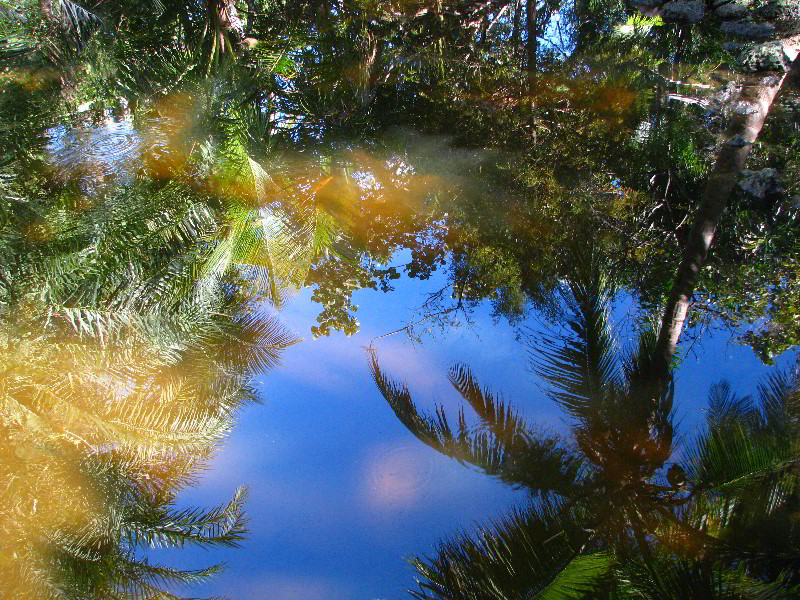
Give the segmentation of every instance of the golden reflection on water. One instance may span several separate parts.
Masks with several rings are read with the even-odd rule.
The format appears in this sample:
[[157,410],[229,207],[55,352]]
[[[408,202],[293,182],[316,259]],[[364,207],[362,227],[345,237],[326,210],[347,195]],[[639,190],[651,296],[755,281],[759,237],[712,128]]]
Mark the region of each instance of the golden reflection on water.
[[142,132],[143,148],[140,160],[145,172],[156,179],[167,179],[184,172],[193,149],[192,129],[197,121],[198,100],[188,93],[173,93],[155,101],[148,114],[143,117]]
[[230,426],[230,411],[222,401],[214,408],[202,390],[215,378],[213,371],[175,369],[154,351],[141,348],[142,340],[129,344],[96,344],[70,336],[47,339],[31,330],[27,334],[4,339],[6,350],[0,362],[0,427],[0,462],[2,489],[0,505],[0,578],[9,597],[49,597],[56,590],[71,589],[70,569],[82,562],[96,569],[113,558],[124,533],[125,512],[132,510],[129,495],[167,498],[173,489],[186,484]]
[[[126,323],[103,321],[88,309],[50,306],[46,319],[38,312],[39,304],[32,299],[18,306],[0,340],[0,430],[0,580],[8,597],[63,597],[107,596],[123,589],[134,592],[152,591],[153,566],[142,561],[141,547],[205,542],[210,539],[235,542],[242,530],[239,492],[225,510],[176,512],[173,507],[178,490],[188,486],[232,427],[236,410],[251,397],[246,384],[255,370],[263,372],[278,361],[282,349],[295,341],[274,319],[256,312],[248,319],[235,318],[235,305],[228,316],[194,314],[192,324],[184,325],[179,339],[169,339],[177,324],[166,311]],[[171,570],[156,575],[158,581],[171,580]]]
[[[179,183],[192,193],[204,195],[227,213],[230,219],[210,235],[220,246],[209,272],[231,263],[251,268],[253,278],[269,282],[267,297],[278,307],[289,294],[306,284],[308,274],[317,257],[346,251],[346,260],[355,260],[351,250],[368,251],[380,261],[389,260],[392,245],[416,245],[416,237],[444,215],[448,203],[465,194],[473,183],[467,173],[480,163],[480,158],[449,155],[446,142],[438,138],[413,137],[414,156],[407,155],[406,145],[397,150],[348,147],[317,153],[276,154],[265,157],[252,154],[252,142],[241,131],[207,131],[201,122],[204,97],[180,92],[159,99],[133,123],[139,142],[128,145],[119,152],[133,154],[133,160],[120,160],[120,168],[133,168],[139,175],[157,181]],[[80,142],[61,154],[77,178],[95,170]],[[459,224],[451,220],[447,226],[451,236],[456,235]],[[119,147],[112,141],[102,141],[107,147]],[[83,200],[80,206],[92,207],[90,200]]]
[[[3,342],[7,350],[0,362],[2,410],[3,499],[0,512],[0,574],[20,596],[44,595],[47,588],[69,585],[71,569],[108,569],[106,585],[115,586],[115,565],[134,556],[138,533],[133,519],[143,504],[155,515],[171,504],[231,428],[248,375],[276,364],[278,350],[291,342],[288,336],[278,340],[274,355],[249,362],[248,353],[259,353],[271,336],[251,323],[233,337],[220,328],[217,336],[159,341],[148,336],[135,319],[170,320],[170,312],[155,299],[144,298],[145,313],[112,326],[100,315],[106,308],[32,303],[33,319],[17,315]],[[317,272],[315,283],[328,285],[341,295],[321,302],[335,312],[342,296],[368,284],[360,272],[362,256],[385,266],[398,248],[418,249],[420,237],[436,230],[431,242],[438,253],[455,236],[474,239],[461,222],[450,216],[458,198],[479,193],[469,172],[480,171],[480,155],[448,153],[442,139],[414,138],[412,145],[376,150],[359,147],[286,155],[254,156],[246,136],[237,131],[203,131],[200,120],[202,98],[184,93],[161,98],[129,128],[106,125],[108,135],[127,135],[124,145],[110,139],[104,146],[120,154],[110,175],[101,156],[84,151],[92,135],[79,135],[55,154],[69,167],[59,185],[68,187],[66,209],[81,213],[100,209],[128,186],[166,215],[186,197],[199,198],[213,215],[194,238],[182,232],[166,241],[203,249],[193,269],[195,301],[211,302],[202,296],[234,269],[233,281],[244,304],[265,299],[280,308],[286,295],[308,284],[311,274],[328,260],[357,270],[334,271],[325,282]],[[431,464],[409,447],[377,448],[364,465],[363,492],[367,505],[378,511],[397,511],[421,502],[431,477]],[[45,220],[26,226],[22,236],[32,245],[50,243],[58,232]],[[69,175],[79,180],[89,173],[111,183],[75,193]],[[159,214],[144,214],[149,235],[159,232]],[[498,218],[528,227],[530,218],[510,212]]]
[[[103,581],[108,593],[120,584],[120,566],[136,558],[137,543],[148,538],[139,527],[139,510],[158,516],[168,509],[229,431],[249,374],[275,364],[279,350],[292,342],[289,336],[275,335],[271,323],[238,325],[234,336],[225,328],[190,339],[158,340],[153,324],[174,317],[154,300],[149,314],[111,317],[124,309],[116,306],[105,316],[105,307],[58,305],[31,296],[27,310],[20,304],[2,341],[6,351],[0,361],[2,500],[0,507],[0,577],[17,597],[47,596],[53,591],[77,588],[76,573],[95,572],[83,581]],[[430,224],[437,194],[452,193],[464,185],[457,175],[424,170],[400,154],[349,148],[325,155],[298,155],[256,160],[249,154],[247,141],[235,134],[215,135],[199,132],[197,98],[185,93],[160,99],[131,129],[106,123],[108,139],[91,153],[84,146],[93,142],[91,129],[70,138],[69,145],[55,148],[64,169],[49,173],[64,190],[64,210],[99,211],[122,187],[163,180],[162,188],[144,188],[147,194],[162,194],[167,212],[174,195],[196,194],[218,211],[219,219],[197,242],[211,249],[195,269],[196,294],[203,293],[234,265],[242,276],[236,281],[245,300],[259,288],[276,307],[283,293],[302,287],[316,259],[344,252],[345,245],[374,251],[386,261],[392,250],[383,239],[385,233],[411,240]],[[418,502],[430,476],[430,466],[407,448],[383,449],[368,462],[365,474],[367,501],[377,508],[392,510]],[[45,219],[28,224],[22,232],[27,243],[47,248],[62,232]],[[112,184],[76,192],[69,179],[84,180],[88,172]],[[102,147],[117,152],[111,174],[103,162]],[[272,356],[250,359],[276,338]],[[122,146],[112,139],[116,134],[128,136]],[[157,232],[157,214],[147,228]]]
[[505,110],[515,107],[533,104],[543,111],[550,110],[565,114],[565,122],[572,116],[566,114],[584,111],[587,122],[594,126],[602,122],[606,126],[620,125],[632,112],[641,96],[628,81],[622,79],[618,81],[610,80],[600,81],[591,73],[569,76],[558,74],[538,73],[532,81],[524,81],[512,87],[505,83],[490,87],[490,91],[472,92],[466,95],[466,99],[473,105],[486,105]]
[[48,85],[61,80],[63,74],[61,72],[51,68],[37,68],[36,70],[14,67],[5,69],[4,72],[0,72],[0,80],[10,81],[20,85],[26,92],[33,93]]
[[2,478],[4,482],[0,512],[0,528],[3,538],[0,555],[0,571],[5,589],[13,593],[7,597],[29,598],[46,596],[49,587],[58,586],[58,575],[51,561],[53,553],[53,538],[84,540],[91,543],[101,543],[102,536],[93,534],[104,526],[100,521],[107,512],[103,498],[92,490],[92,483],[78,469],[80,458],[79,452],[70,457],[68,452],[61,452],[55,457],[52,449],[36,448],[36,456],[22,456],[17,452],[9,452],[11,444],[20,443],[10,437],[9,444],[3,444]]

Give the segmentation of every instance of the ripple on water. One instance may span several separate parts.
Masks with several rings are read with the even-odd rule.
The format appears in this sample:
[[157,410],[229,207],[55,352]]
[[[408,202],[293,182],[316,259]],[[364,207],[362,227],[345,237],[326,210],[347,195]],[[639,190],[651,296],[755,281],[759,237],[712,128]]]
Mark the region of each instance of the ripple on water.
[[368,488],[367,493],[370,504],[378,508],[390,509],[405,508],[420,502],[429,494],[433,468],[430,455],[426,448],[420,445],[403,444],[389,447],[376,448],[368,459],[367,476]]
[[93,188],[105,179],[129,174],[140,154],[140,137],[130,121],[117,121],[109,119],[97,126],[57,127],[50,130],[49,162],[54,166],[61,177],[68,180],[79,179],[82,188]]

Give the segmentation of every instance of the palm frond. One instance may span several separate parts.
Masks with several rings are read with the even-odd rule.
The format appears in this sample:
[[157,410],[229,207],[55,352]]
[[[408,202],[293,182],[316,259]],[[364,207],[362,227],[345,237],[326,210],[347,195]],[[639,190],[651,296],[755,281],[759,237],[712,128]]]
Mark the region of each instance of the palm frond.
[[538,600],[577,600],[590,597],[602,587],[615,560],[612,554],[604,552],[595,552],[588,554],[576,556],[563,570],[556,575],[552,582],[534,596]]
[[758,388],[760,407],[755,406],[750,396],[739,398],[733,394],[728,383],[724,381],[712,386],[709,395],[709,429],[696,443],[690,458],[690,473],[695,485],[702,490],[712,490],[724,493],[747,489],[751,493],[766,484],[774,490],[768,495],[785,495],[779,488],[789,482],[786,478],[799,459],[793,434],[795,422],[793,414],[798,392],[797,378],[777,371],[761,383]]
[[602,276],[596,274],[589,282],[570,282],[568,291],[564,293],[567,309],[566,328],[570,335],[566,336],[543,335],[532,359],[534,369],[548,384],[547,394],[577,420],[584,420],[603,411],[605,400],[619,384],[618,366],[615,359],[614,344],[608,320],[608,305],[611,291]]
[[182,570],[149,563],[146,558],[139,558],[132,554],[128,554],[117,559],[112,593],[115,597],[133,600],[145,599],[178,600],[183,597],[168,592],[165,588],[177,585],[190,585],[204,582],[215,576],[224,570],[224,565],[220,564],[210,566],[202,569],[188,570]]
[[534,493],[546,494],[553,492],[564,494],[573,489],[579,477],[581,461],[567,450],[559,446],[557,437],[533,432],[500,402],[496,402],[489,391],[482,391],[465,367],[454,367],[450,374],[452,384],[474,408],[483,422],[481,427],[469,428],[463,408],[458,412],[456,430],[451,427],[443,407],[436,407],[436,417],[428,416],[417,408],[406,385],[394,382],[381,371],[375,351],[370,353],[370,367],[377,386],[397,417],[415,437],[444,455],[474,466],[514,486],[524,486]]
[[758,435],[738,425],[732,425],[723,429],[715,429],[699,441],[693,454],[687,473],[694,487],[700,490],[717,492],[721,493],[747,489],[754,485],[771,479],[784,473],[797,462],[798,457],[791,445],[768,435]]
[[247,495],[247,488],[239,487],[228,504],[207,511],[202,509],[194,508],[162,514],[161,510],[153,510],[137,511],[124,520],[130,547],[144,546],[149,547],[181,547],[188,543],[192,543],[206,545],[237,546],[247,533],[247,522],[243,510]]
[[620,598],[638,598],[644,600],[670,600],[675,598],[721,600],[759,600],[776,599],[787,600],[794,597],[798,590],[797,586],[792,585],[781,575],[771,582],[763,582],[748,575],[746,568],[732,569],[720,561],[700,560],[694,561],[667,555],[658,555],[650,567],[641,561],[629,561],[621,564],[616,570]]
[[102,23],[102,19],[97,14],[90,11],[72,0],[59,0],[60,20],[76,46],[78,50],[82,50],[85,46],[88,40]]
[[232,322],[226,329],[226,336],[209,346],[209,350],[230,371],[250,374],[263,373],[279,365],[282,352],[287,348],[300,340],[287,330],[276,316],[268,316],[256,309],[252,309],[249,313]]
[[710,430],[718,430],[737,425],[747,429],[755,429],[759,426],[760,416],[751,396],[738,397],[733,391],[729,382],[724,380],[711,386],[709,393],[709,406],[707,416],[707,425]]
[[[411,562],[423,579],[418,582],[420,590],[411,592],[414,597],[421,599],[473,600],[523,598],[569,599],[582,597],[594,590],[605,576],[613,562],[611,555],[586,549],[589,537],[578,525],[572,513],[543,509],[537,510],[532,508],[522,512],[516,512],[489,527],[481,527],[475,536],[461,535],[457,539],[439,544],[435,558],[416,558]],[[587,550],[586,554],[578,555],[583,548]]]
[[427,445],[446,455],[463,460],[471,458],[466,441],[468,433],[463,411],[459,411],[458,422],[458,428],[455,434],[449,423],[443,410],[437,407],[436,418],[430,417],[419,411],[413,401],[407,386],[393,381],[383,373],[378,362],[376,353],[370,352],[370,367],[373,378],[379,390],[399,419],[414,436]]
[[758,394],[764,429],[779,437],[795,435],[800,424],[800,364],[791,372],[778,371],[773,373],[760,383],[758,387]]
[[506,406],[501,399],[495,399],[489,389],[482,390],[474,378],[470,369],[464,364],[453,366],[449,373],[448,377],[452,385],[470,405],[484,424],[496,438],[503,440],[506,448],[511,452],[517,446],[525,446],[528,437],[527,428],[524,423],[512,410],[511,406]]

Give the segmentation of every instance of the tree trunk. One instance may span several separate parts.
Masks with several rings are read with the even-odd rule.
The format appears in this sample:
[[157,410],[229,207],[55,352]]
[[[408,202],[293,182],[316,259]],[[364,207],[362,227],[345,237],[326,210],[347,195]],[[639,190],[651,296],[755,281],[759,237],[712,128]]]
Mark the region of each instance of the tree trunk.
[[[786,77],[762,73],[748,77],[741,94],[732,100],[747,110],[737,110],[740,114],[731,124],[728,130],[726,143],[721,149],[709,178],[689,235],[662,320],[656,350],[659,376],[667,377],[684,324],[699,272],[704,264],[714,237],[715,231],[740,172],[761,129],[774,99]],[[797,69],[796,53],[792,68]],[[741,115],[744,111],[752,114]]]
[[315,17],[315,24],[318,32],[323,33],[329,33],[332,29],[332,19],[330,3],[326,0],[317,0],[317,3]]
[[515,0],[514,6],[513,23],[511,39],[511,42],[514,54],[517,55],[519,50],[520,38],[520,26],[522,5],[520,0]]
[[376,91],[378,78],[380,74],[380,60],[383,47],[383,40],[379,38],[371,32],[367,32],[366,37],[363,42],[364,46],[359,73],[359,95],[362,106],[366,106],[374,99]]
[[237,12],[234,0],[207,0],[207,14],[211,24],[212,40],[212,60],[226,53],[233,54],[234,50],[234,44],[239,45],[244,38],[244,25]]
[[536,73],[537,40],[536,31],[536,19],[537,15],[536,0],[527,0],[526,15],[527,43],[527,55],[526,70],[530,73]]
[[229,33],[233,35],[234,38],[237,42],[243,39],[245,30],[243,22],[237,11],[234,0],[223,0],[223,10],[222,14],[223,18],[223,24]]
[[246,28],[246,33],[249,35],[253,33],[254,29],[253,24],[254,24],[255,14],[258,12],[255,0],[246,0],[247,11]]
[[589,6],[589,0],[575,0],[575,10],[578,22],[575,33],[575,44],[574,55],[580,56],[590,44],[595,35],[597,30],[595,22],[591,17],[591,10]]

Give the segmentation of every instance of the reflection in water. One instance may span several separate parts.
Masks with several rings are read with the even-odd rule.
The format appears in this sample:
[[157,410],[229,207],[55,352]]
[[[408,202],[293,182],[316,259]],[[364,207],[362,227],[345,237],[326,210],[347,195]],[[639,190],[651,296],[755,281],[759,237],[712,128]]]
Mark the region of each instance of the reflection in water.
[[424,503],[427,487],[430,483],[432,467],[429,457],[410,446],[401,446],[379,449],[371,452],[367,467],[367,493],[370,504],[382,509],[391,509],[406,508]]
[[108,118],[101,126],[70,127],[60,126],[51,131],[51,141],[48,149],[51,159],[59,171],[60,178],[66,180],[80,178],[81,189],[85,194],[90,192],[89,185],[132,171],[139,152],[139,138],[130,121]]
[[[259,322],[209,318],[182,336],[182,349],[171,344],[166,331],[177,323],[150,318],[145,326],[121,326],[97,334],[85,327],[76,332],[62,315],[55,314],[51,326],[25,330],[13,329],[4,341],[2,400],[4,489],[0,528],[3,532],[2,577],[6,591],[21,597],[129,594],[155,594],[164,584],[197,581],[220,570],[217,566],[186,572],[148,563],[138,549],[153,546],[236,544],[246,531],[242,513],[244,490],[238,490],[229,504],[208,511],[174,508],[177,492],[191,482],[216,445],[230,432],[237,407],[248,400],[247,379],[255,364],[274,361],[289,340],[274,320]],[[76,327],[81,316],[72,316]]]
[[[421,174],[396,151],[382,157],[350,148],[332,155],[288,158],[265,167],[250,156],[238,131],[201,128],[197,96],[165,96],[134,129],[128,121],[84,128],[82,135],[53,131],[46,170],[61,201],[55,204],[30,192],[33,216],[17,207],[7,213],[8,251],[22,258],[3,276],[4,314],[8,328],[4,374],[4,452],[9,455],[7,478],[11,485],[4,527],[22,550],[4,552],[5,577],[22,594],[153,594],[164,585],[199,580],[218,571],[218,566],[187,572],[149,564],[140,551],[148,546],[233,545],[244,535],[243,490],[227,505],[207,512],[174,508],[178,491],[188,485],[232,426],[237,408],[252,397],[248,378],[275,365],[292,338],[260,307],[263,300],[278,308],[292,291],[313,281],[323,308],[320,334],[333,327],[355,332],[349,297],[355,288],[389,286],[397,271],[372,265],[389,260],[394,249],[414,238],[420,229],[436,228],[424,214],[426,204],[457,184],[443,174]],[[409,465],[402,454],[391,452],[370,469],[379,502],[410,503],[425,483],[425,465]],[[121,131],[131,142],[120,155],[108,155]],[[408,478],[409,467],[422,468]]]
[[[454,426],[440,406],[433,417],[418,411],[406,386],[395,383],[382,372],[374,350],[370,358],[374,381],[400,421],[420,440],[438,451],[531,492],[530,506],[480,530],[478,537],[463,536],[440,544],[434,558],[417,558],[412,562],[423,578],[417,598],[496,598],[606,596],[657,598],[698,597],[748,598],[761,593],[787,598],[797,591],[796,556],[791,550],[800,491],[797,487],[797,412],[800,400],[800,371],[776,373],[761,385],[758,399],[737,396],[726,381],[711,388],[706,431],[681,454],[674,450],[673,383],[662,377],[656,331],[649,327],[640,334],[637,348],[628,356],[617,357],[607,309],[612,295],[605,270],[590,258],[563,287],[564,335],[535,340],[532,356],[533,366],[547,384],[547,393],[569,416],[573,424],[571,443],[536,430],[500,399],[480,387],[467,366],[454,367],[449,380],[479,419],[479,429],[469,429],[463,407]],[[785,554],[775,553],[776,546],[787,549]]]
[[[54,182],[56,201],[21,187],[30,197],[4,211],[4,252],[16,258],[4,265],[2,284],[3,352],[1,370],[3,482],[1,575],[5,591],[16,597],[157,597],[175,584],[200,581],[221,570],[219,565],[186,571],[149,563],[142,548],[235,545],[245,534],[244,489],[239,489],[228,504],[209,510],[176,508],[177,493],[191,483],[232,427],[238,408],[255,397],[248,380],[276,365],[284,348],[295,341],[279,322],[252,301],[266,285],[257,276],[263,244],[246,208],[213,194],[200,177],[194,186],[179,176],[192,166],[186,162],[164,182],[147,173],[129,173],[110,156],[85,152],[80,140],[59,139],[50,158],[60,167]],[[103,163],[127,176],[100,187],[83,183],[96,170],[104,178]],[[89,140],[114,138],[115,124],[86,132]],[[150,149],[136,141],[131,148]]]
[[[575,426],[568,441],[535,428],[479,385],[466,366],[451,371],[450,381],[479,417],[479,426],[418,412],[407,389],[387,379],[373,355],[373,377],[402,423],[427,445],[532,493],[532,506],[471,538],[444,543],[435,559],[415,562],[427,581],[423,592],[443,597],[710,597],[797,596],[796,376],[774,375],[756,401],[736,396],[724,383],[713,387],[706,434],[682,450],[674,430],[671,377],[677,337],[702,320],[757,324],[745,339],[767,361],[797,343],[797,109],[787,71],[797,51],[797,12],[786,2],[727,5],[649,2],[645,18],[635,2],[337,3],[209,1],[145,2],[0,1],[0,316],[4,353],[0,361],[0,577],[9,595],[55,597],[161,597],[172,583],[199,580],[217,570],[179,571],[146,563],[146,546],[233,545],[244,536],[243,491],[217,510],[176,509],[179,491],[189,485],[233,426],[237,409],[256,396],[250,377],[274,367],[293,338],[272,314],[306,286],[318,313],[311,336],[358,333],[357,290],[393,291],[409,278],[436,282],[407,324],[381,336],[404,333],[421,342],[427,329],[454,327],[476,319],[505,318],[516,327],[533,314],[566,324],[568,335],[533,339],[534,369]],[[427,455],[387,442],[359,472],[373,506],[395,508],[421,504],[433,483]],[[672,324],[643,327],[631,356],[619,356],[609,329],[607,304],[620,288],[651,314],[661,313],[671,287]],[[329,596],[337,592],[324,578],[284,576],[252,595]],[[754,171],[736,183],[750,149]],[[745,39],[779,36],[783,41],[743,45]],[[755,139],[772,107],[773,125]]]
[[[461,247],[459,261],[451,267],[460,305],[478,302],[501,282],[477,281],[487,275],[480,263],[496,261],[494,253],[483,257],[480,246],[471,253],[468,245],[477,244],[471,223],[464,223],[458,208],[487,189],[474,174],[492,156],[486,153],[468,152],[450,148],[446,139],[423,137],[404,130],[394,133],[380,148],[347,147],[316,152],[276,154],[258,161],[250,154],[246,135],[226,123],[207,126],[199,115],[204,99],[180,94],[161,98],[137,128],[135,149],[139,176],[152,189],[177,197],[169,203],[179,202],[183,194],[203,201],[190,206],[183,217],[187,233],[177,233],[199,241],[213,237],[214,251],[200,256],[203,276],[210,276],[234,264],[249,279],[257,280],[260,294],[278,309],[299,287],[314,286],[313,300],[322,306],[312,335],[328,335],[335,329],[352,336],[359,328],[351,295],[363,287],[388,291],[403,272],[423,280],[445,265],[450,247]],[[62,172],[70,172],[84,187],[87,173],[97,168],[83,145],[71,144],[59,140],[51,157]],[[391,264],[396,254],[407,247],[412,249],[410,262],[399,266]],[[113,137],[115,128],[94,128],[91,140]],[[91,193],[78,192],[81,202],[91,204]]]

